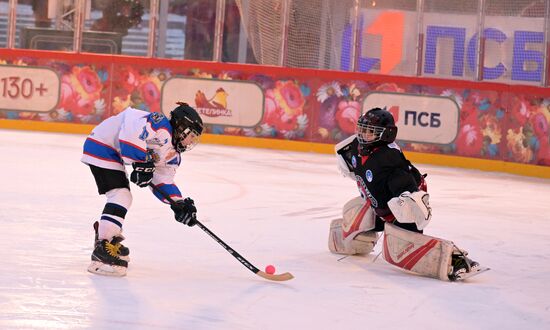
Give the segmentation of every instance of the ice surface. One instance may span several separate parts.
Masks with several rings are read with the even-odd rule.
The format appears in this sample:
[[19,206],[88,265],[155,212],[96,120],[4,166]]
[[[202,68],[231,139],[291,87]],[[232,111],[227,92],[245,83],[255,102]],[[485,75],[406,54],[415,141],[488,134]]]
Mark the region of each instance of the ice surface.
[[290,271],[296,279],[283,283],[267,281],[251,273],[201,230],[184,226],[174,221],[170,208],[159,202],[148,190],[132,186],[134,201],[125,223],[126,244],[131,250],[131,260],[127,276],[123,278],[104,277],[87,273],[93,238],[92,223],[99,215],[104,205],[103,196],[98,196],[91,172],[79,161],[85,136],[0,130],[0,329],[79,329],[393,329],[550,329],[550,181],[498,173],[418,165],[421,170],[427,172],[434,217],[425,233],[449,239],[470,252],[470,257],[493,269],[463,283],[449,283],[404,273],[379,258],[373,263],[374,256],[341,258],[328,252],[327,237],[330,220],[339,216],[343,203],[357,195],[355,183],[339,175],[333,157],[329,155],[231,147],[201,144],[185,155],[176,179],[181,191],[195,199],[201,221],[227,243],[260,269],[269,264],[275,265],[278,273]]

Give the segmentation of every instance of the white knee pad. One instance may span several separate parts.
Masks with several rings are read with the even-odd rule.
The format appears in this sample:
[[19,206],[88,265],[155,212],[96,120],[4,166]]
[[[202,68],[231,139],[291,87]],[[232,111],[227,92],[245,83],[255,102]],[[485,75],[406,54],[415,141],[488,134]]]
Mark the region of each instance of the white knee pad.
[[127,210],[128,210],[132,203],[132,196],[130,192],[127,188],[117,188],[109,191],[105,194],[107,198],[107,202],[102,214],[99,222],[98,235],[99,239],[106,239],[110,241],[114,236],[121,236],[122,228]]
[[117,188],[109,191],[105,194],[107,198],[107,203],[111,203],[119,205],[123,207],[128,210],[130,207],[132,203],[132,196],[130,191],[126,188]]

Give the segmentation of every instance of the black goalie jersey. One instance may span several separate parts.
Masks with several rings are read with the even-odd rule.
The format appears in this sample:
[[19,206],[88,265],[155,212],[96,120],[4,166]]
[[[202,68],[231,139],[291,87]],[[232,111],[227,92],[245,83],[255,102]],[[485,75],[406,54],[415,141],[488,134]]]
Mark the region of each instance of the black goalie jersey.
[[358,142],[357,137],[353,136],[337,145],[337,154],[345,163],[351,174],[355,179],[361,195],[365,200],[369,199],[377,214],[383,217],[388,209],[387,202],[394,197],[398,196],[405,191],[413,192],[418,190],[418,187],[421,181],[421,176],[419,172],[405,157],[396,143],[393,143],[375,148],[368,156],[363,156],[359,155]]

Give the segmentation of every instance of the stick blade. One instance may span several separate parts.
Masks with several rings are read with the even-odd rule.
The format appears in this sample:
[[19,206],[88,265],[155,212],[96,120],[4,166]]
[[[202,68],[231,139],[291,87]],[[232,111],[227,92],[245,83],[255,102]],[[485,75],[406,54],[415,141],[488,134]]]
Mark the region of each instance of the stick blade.
[[287,281],[293,279],[294,277],[291,273],[287,272],[280,274],[268,274],[264,272],[259,270],[256,274],[259,276],[269,280],[276,281]]

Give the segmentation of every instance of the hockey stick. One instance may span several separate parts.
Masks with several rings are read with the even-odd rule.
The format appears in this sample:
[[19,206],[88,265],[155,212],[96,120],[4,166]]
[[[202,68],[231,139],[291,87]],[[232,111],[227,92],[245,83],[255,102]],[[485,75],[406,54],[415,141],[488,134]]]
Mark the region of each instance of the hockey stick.
[[[266,279],[274,281],[286,281],[294,278],[291,273],[287,272],[280,274],[269,274],[262,271],[253,265],[211,231],[207,227],[197,220],[196,221],[196,225],[205,232],[211,237],[244,266],[257,275]],[[158,193],[172,205],[175,205],[175,201],[169,196],[164,192],[155,186],[151,183],[148,184],[154,191]]]

